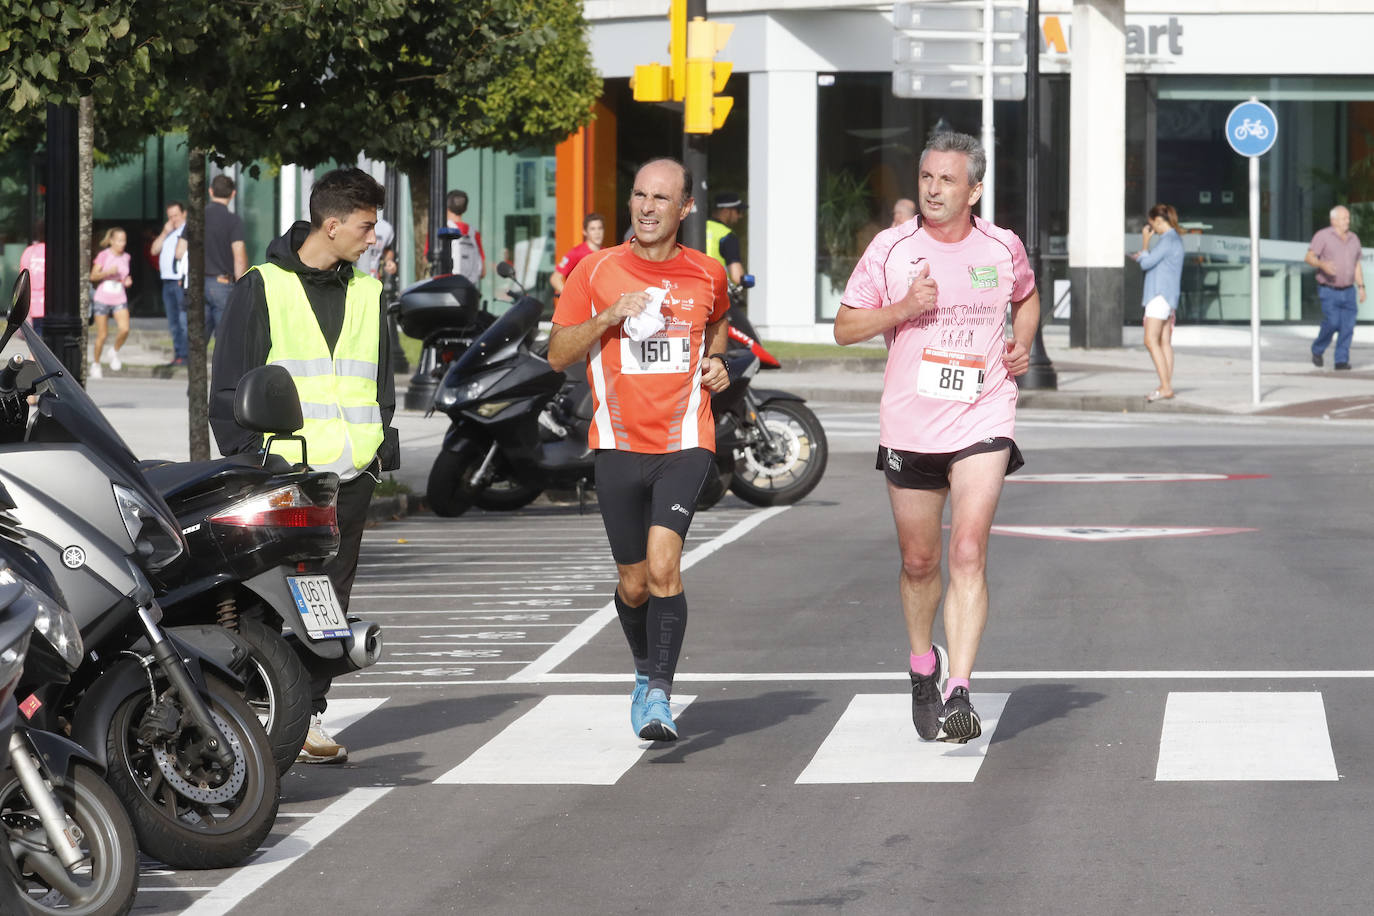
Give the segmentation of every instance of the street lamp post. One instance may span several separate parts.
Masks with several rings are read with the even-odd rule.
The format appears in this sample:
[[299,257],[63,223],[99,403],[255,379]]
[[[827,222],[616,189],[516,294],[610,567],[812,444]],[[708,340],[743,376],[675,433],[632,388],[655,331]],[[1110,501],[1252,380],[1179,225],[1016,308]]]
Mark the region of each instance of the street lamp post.
[[[1038,0],[1029,0],[1027,12],[1027,52],[1026,119],[1027,141],[1026,155],[1027,171],[1027,257],[1038,285],[1042,282],[1042,265],[1040,250],[1038,156],[1040,144],[1039,129],[1039,68],[1040,36]],[[1044,297],[1041,297],[1042,311],[1030,353],[1030,366],[1028,372],[1017,380],[1020,388],[1030,390],[1057,390],[1057,374],[1044,346],[1041,328],[1044,322]],[[1053,298],[1051,294],[1049,308],[1053,308]]]

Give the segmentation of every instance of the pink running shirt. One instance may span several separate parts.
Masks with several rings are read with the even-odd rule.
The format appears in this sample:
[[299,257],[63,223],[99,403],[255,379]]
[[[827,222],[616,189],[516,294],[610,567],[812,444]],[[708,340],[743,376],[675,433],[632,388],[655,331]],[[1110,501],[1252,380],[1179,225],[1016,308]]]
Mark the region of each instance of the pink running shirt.
[[[880,445],[900,450],[931,454],[955,452],[987,437],[1013,437],[1017,387],[1004,366],[1006,320],[1010,303],[1026,299],[1034,290],[1034,277],[1021,242],[1013,232],[974,216],[972,232],[960,242],[949,244],[932,239],[917,219],[879,233],[869,245],[852,274],[841,300],[844,306],[869,309],[885,307],[904,297],[919,266],[926,263],[938,286],[937,309],[885,332],[888,352],[880,411]],[[978,367],[983,369],[982,390],[971,403],[929,394],[938,387],[942,369],[965,366],[963,397],[974,398]]]

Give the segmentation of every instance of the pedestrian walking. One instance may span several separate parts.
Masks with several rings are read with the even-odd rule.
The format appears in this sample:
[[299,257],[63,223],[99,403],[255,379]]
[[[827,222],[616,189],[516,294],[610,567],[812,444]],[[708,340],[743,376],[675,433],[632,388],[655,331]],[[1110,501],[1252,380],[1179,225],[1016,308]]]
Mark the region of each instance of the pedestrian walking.
[[188,243],[184,236],[186,225],[186,207],[182,201],[173,201],[166,206],[167,219],[161,231],[151,242],[150,253],[157,258],[161,287],[161,296],[173,344],[173,359],[169,365],[175,367],[186,365],[189,354],[186,306],[186,289],[188,273]]
[[[988,614],[987,553],[991,526],[1005,477],[1024,464],[1013,437],[1017,388],[1012,378],[1029,370],[1029,349],[1039,322],[1039,299],[1022,242],[1012,232],[973,215],[972,207],[981,196],[987,157],[977,139],[964,133],[934,133],[922,154],[919,167],[919,217],[879,233],[868,246],[848,282],[834,326],[835,341],[848,346],[882,334],[889,349],[880,408],[880,436],[876,467],[885,473],[901,556],[899,590],[909,640],[913,723],[921,739],[962,743],[981,735],[980,720],[969,695],[970,678]],[[942,582],[942,520],[946,501],[951,508],[947,589]],[[934,622],[942,597],[948,651],[932,642]],[[1009,307],[1013,337],[1004,339]]]
[[1132,255],[1144,271],[1143,295],[1145,344],[1157,371],[1159,386],[1144,398],[1150,402],[1175,397],[1172,383],[1174,356],[1171,340],[1179,301],[1184,254],[1177,213],[1173,206],[1161,203],[1151,208],[1141,234],[1141,249]]
[[[233,402],[240,380],[249,370],[268,364],[289,368],[302,403],[305,425],[300,429],[312,467],[338,473],[337,515],[340,538],[338,554],[324,565],[342,607],[347,611],[370,501],[381,472],[398,467],[399,447],[392,421],[395,399],[387,315],[381,304],[382,283],[355,267],[355,262],[375,240],[375,225],[386,194],[381,185],[359,168],[344,168],[321,175],[311,190],[308,222],[299,221],[268,246],[266,262],[255,266],[232,288],[214,355],[209,420],[222,454],[260,453],[267,437],[244,430],[234,421]],[[327,663],[303,649],[299,656],[312,676],[312,724],[298,760],[307,763],[335,763],[347,760],[347,752],[324,729],[321,719],[331,681]],[[292,460],[300,460],[299,446],[283,442],[273,448]]]
[[586,215],[583,220],[583,241],[571,249],[559,260],[549,280],[556,297],[561,295],[567,279],[578,264],[589,255],[601,249],[605,239],[605,222],[601,214],[593,212]]
[[126,251],[127,233],[121,227],[113,227],[105,232],[89,278],[97,286],[93,295],[92,312],[96,332],[93,358],[90,369],[90,378],[101,378],[103,374],[101,363],[104,358],[104,346],[108,336],[108,322],[112,316],[116,324],[116,333],[109,355],[108,363],[113,371],[123,370],[119,352],[127,338],[130,330],[127,289],[132,286],[130,253]]
[[37,334],[41,337],[45,310],[46,256],[45,233],[45,222],[39,219],[34,226],[33,240],[21,253],[19,265],[21,270],[28,270],[30,279],[30,303],[29,320]]
[[204,253],[205,338],[207,344],[213,338],[221,320],[234,284],[247,270],[248,262],[242,218],[228,208],[236,195],[236,184],[228,175],[220,174],[211,179],[210,200],[205,209]]
[[597,499],[619,576],[614,601],[636,670],[630,715],[633,732],[645,740],[672,741],[679,735],[669,707],[673,680],[685,637],[688,609],[681,577],[682,550],[702,486],[714,468],[714,421],[707,392],[724,390],[730,382],[724,361],[729,303],[725,270],[718,261],[675,242],[679,225],[693,207],[691,175],[678,161],[661,157],[644,164],[636,173],[628,207],[636,235],[632,241],[590,254],[568,280],[554,313],[548,352],[549,365],[560,371],[585,356],[595,410],[588,443],[596,452]]
[[485,255],[480,232],[474,232],[469,222],[464,219],[469,205],[469,196],[464,190],[453,190],[446,197],[446,227],[459,230],[461,236],[450,241],[451,260],[453,272],[468,278],[475,286],[485,275]]
[[1366,294],[1361,262],[1361,243],[1358,235],[1350,231],[1350,212],[1345,206],[1337,205],[1329,211],[1330,225],[1315,234],[1305,255],[1305,263],[1317,269],[1316,280],[1323,319],[1311,349],[1313,365],[1323,367],[1323,355],[1334,335],[1336,336],[1334,369],[1351,370],[1350,351],[1359,304],[1365,302]]

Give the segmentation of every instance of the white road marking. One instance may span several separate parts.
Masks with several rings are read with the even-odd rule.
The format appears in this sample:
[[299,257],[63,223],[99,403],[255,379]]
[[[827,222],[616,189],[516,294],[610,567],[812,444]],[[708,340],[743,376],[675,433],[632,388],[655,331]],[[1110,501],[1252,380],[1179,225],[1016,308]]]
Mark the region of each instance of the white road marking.
[[911,699],[908,693],[857,694],[796,781],[800,784],[926,783],[973,783],[1009,695],[1004,693],[978,693],[973,697],[981,722],[982,736],[962,745],[920,739],[911,723]]
[[1253,528],[1215,527],[1173,528],[1157,527],[1075,526],[1056,527],[1052,526],[1014,526],[992,525],[992,533],[1002,535],[1047,539],[1094,542],[1224,535],[1253,532]]
[[364,787],[351,790],[319,814],[247,863],[239,867],[226,879],[182,912],[182,916],[220,916],[229,912],[269,881],[330,837],[336,831],[389,792],[392,787]]
[[[574,630],[521,671],[511,675],[511,681],[527,681],[535,679],[556,667],[593,639],[607,623],[616,618],[615,602],[611,600],[600,610],[577,626]],[[728,545],[770,519],[787,510],[791,506],[778,506],[752,513],[714,538],[690,551],[682,557],[680,568],[685,571],[723,547]]]
[[[638,740],[632,733],[629,718],[629,693],[617,696],[595,695],[584,696],[566,695],[547,697],[468,757],[465,761],[434,781],[438,784],[475,784],[614,785],[653,743]],[[674,719],[678,719],[695,696],[674,696],[670,702]]]
[[1338,779],[1321,693],[1315,692],[1171,692],[1167,699],[1160,742],[1156,776],[1157,781],[1334,781]]
[[322,715],[323,723],[327,731],[336,735],[377,709],[387,701],[387,697],[363,697],[359,698],[330,699],[325,712]]

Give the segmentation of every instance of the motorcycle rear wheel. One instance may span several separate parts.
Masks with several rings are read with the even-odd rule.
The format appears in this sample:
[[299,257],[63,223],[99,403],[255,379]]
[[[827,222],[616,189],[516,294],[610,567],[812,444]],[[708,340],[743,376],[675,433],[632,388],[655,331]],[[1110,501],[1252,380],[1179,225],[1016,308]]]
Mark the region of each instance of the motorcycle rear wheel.
[[512,476],[502,456],[498,454],[483,481],[474,487],[471,481],[485,459],[489,446],[468,443],[455,451],[443,450],[437,456],[429,476],[426,495],[431,508],[438,516],[451,517],[460,515],[473,506],[492,511],[511,511],[528,505],[542,493],[542,488]]
[[[205,771],[203,763],[186,746],[200,736],[194,724],[150,747],[139,743],[139,726],[151,702],[146,690],[131,694],[117,708],[107,730],[108,781],[122,801],[133,822],[139,849],[174,868],[197,869],[226,868],[239,864],[256,850],[272,827],[278,809],[280,781],[266,735],[252,708],[229,685],[207,674],[208,708],[235,754],[236,762],[229,774]],[[193,769],[192,777],[170,776],[163,765]],[[205,778],[205,789],[192,784]],[[167,756],[164,762],[157,760],[159,750]],[[207,795],[200,800],[187,793]]]
[[828,460],[828,442],[819,420],[812,411],[799,401],[775,400],[760,406],[757,412],[759,423],[765,425],[773,440],[771,444],[764,440],[757,429],[748,430],[747,444],[737,450],[733,481],[729,489],[746,502],[763,507],[796,503],[812,491],[822,479]]
[[249,654],[242,669],[234,671],[244,680],[243,697],[253,709],[268,735],[277,772],[284,775],[295,762],[307,735],[311,717],[311,678],[299,656],[279,631],[254,618],[240,617],[237,621],[237,632]]
[[19,888],[23,893],[23,912],[37,914],[68,914],[72,916],[120,916],[131,910],[137,890],[139,868],[133,828],[118,796],[101,778],[97,770],[85,763],[76,763],[61,786],[53,791],[67,818],[82,833],[81,846],[86,859],[73,873],[66,871],[51,848],[36,811],[13,769],[0,773],[0,820],[4,827],[4,840],[11,850],[18,849]]

